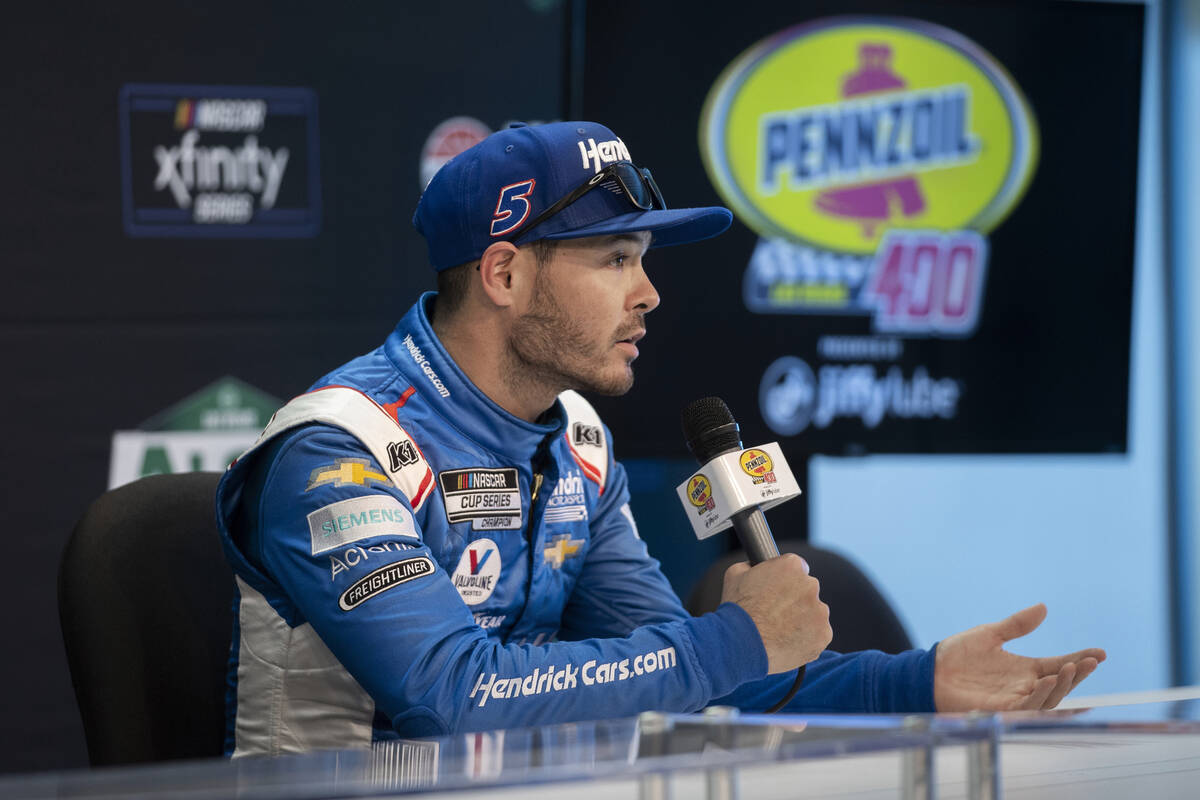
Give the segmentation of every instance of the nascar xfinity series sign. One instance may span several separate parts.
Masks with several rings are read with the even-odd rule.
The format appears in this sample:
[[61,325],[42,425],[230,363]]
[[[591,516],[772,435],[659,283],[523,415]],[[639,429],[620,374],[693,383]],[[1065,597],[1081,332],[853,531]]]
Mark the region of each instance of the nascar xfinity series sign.
[[319,232],[321,215],[316,100],[314,92],[301,88],[135,84],[124,86],[119,94],[124,227],[129,236],[308,237]]
[[[604,29],[602,14],[589,12],[589,71],[582,90],[587,117],[620,121],[622,135],[679,206],[721,203],[734,211],[735,225],[700,247],[653,250],[646,259],[663,303],[648,319],[648,339],[634,391],[680,403],[714,392],[726,398],[748,437],[814,452],[1088,452],[1122,450],[1126,439],[1130,302],[1136,193],[1142,10],[1108,3],[1005,4],[812,0],[801,7],[772,0],[746,0],[716,29],[672,17],[655,5],[614,0],[631,31],[683,26],[663,50],[627,66],[618,57],[637,36]],[[638,418],[615,423],[626,451],[652,456],[679,448]],[[645,100],[613,88],[647,80]],[[600,404],[611,425],[621,409]]]

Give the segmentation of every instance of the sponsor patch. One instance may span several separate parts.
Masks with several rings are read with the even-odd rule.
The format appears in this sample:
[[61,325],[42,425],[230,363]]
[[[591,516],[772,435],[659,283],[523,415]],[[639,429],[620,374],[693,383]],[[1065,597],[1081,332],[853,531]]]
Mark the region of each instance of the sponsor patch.
[[444,398],[448,398],[450,393],[419,347],[415,343],[410,333],[402,341],[414,362],[426,376],[437,393]]
[[573,426],[573,441],[576,446],[583,444],[598,447],[602,446],[603,442],[603,437],[601,429],[597,426],[587,424],[579,422],[575,422]]
[[410,440],[405,439],[400,441],[389,443],[387,448],[390,461],[390,468],[391,472],[397,472],[404,467],[417,463],[421,459],[415,446]]
[[310,89],[294,87],[126,84],[119,94],[124,228],[129,236],[182,237],[312,237],[320,230],[321,208],[316,94]]
[[543,518],[547,523],[581,521],[589,519],[584,491],[583,480],[579,472],[571,469],[566,475],[559,478],[547,503]]
[[569,534],[561,534],[553,537],[550,544],[546,545],[543,550],[544,562],[554,569],[560,569],[566,559],[578,557],[582,550],[584,540],[571,538]]
[[418,539],[412,516],[396,498],[382,494],[348,499],[331,504],[307,514],[312,544],[312,554],[316,555],[367,538],[383,536],[396,536]]
[[474,621],[479,627],[487,630],[500,627],[506,619],[506,615],[474,614]]
[[354,583],[343,592],[339,599],[339,606],[344,611],[352,610],[367,600],[403,583],[431,574],[436,570],[431,558],[420,556],[394,562],[376,570]]
[[309,491],[321,485],[330,484],[336,487],[351,485],[363,486],[380,485],[390,485],[390,479],[385,475],[373,469],[369,460],[364,458],[347,457],[335,459],[335,463],[316,468],[311,473],[305,491]]
[[452,583],[466,604],[472,606],[485,602],[491,597],[498,582],[501,569],[501,559],[498,546],[492,539],[482,538],[471,542],[463,553],[452,576]]
[[516,468],[468,468],[441,472],[438,476],[448,520],[452,523],[471,521],[474,530],[496,530],[519,529],[522,524],[523,511]]
[[610,662],[600,662],[592,658],[579,666],[571,664],[550,666],[544,670],[538,666],[530,674],[507,678],[498,678],[496,673],[480,674],[469,698],[483,708],[490,698],[500,700],[578,689],[579,685],[590,686],[627,680],[656,672],[676,668],[677,660],[674,646],[649,651],[633,657]]
[[375,555],[400,552],[418,547],[418,543],[407,543],[386,541],[368,546],[352,546],[340,553],[329,555],[331,580],[336,580],[338,575],[349,570],[358,564],[370,561]]

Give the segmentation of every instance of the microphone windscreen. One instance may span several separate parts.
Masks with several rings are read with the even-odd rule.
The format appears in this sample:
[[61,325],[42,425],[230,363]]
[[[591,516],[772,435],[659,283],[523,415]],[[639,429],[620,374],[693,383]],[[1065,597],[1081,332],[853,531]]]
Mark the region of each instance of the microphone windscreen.
[[705,397],[694,401],[684,408],[681,417],[683,432],[689,449],[701,464],[706,463],[717,455],[741,447],[740,432],[726,403],[719,397]]

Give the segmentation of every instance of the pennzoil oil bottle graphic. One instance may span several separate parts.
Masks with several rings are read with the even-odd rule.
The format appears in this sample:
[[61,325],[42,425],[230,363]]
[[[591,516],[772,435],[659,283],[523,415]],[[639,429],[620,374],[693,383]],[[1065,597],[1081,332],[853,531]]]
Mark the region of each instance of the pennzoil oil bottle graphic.
[[[894,208],[901,217],[911,217],[925,209],[925,203],[915,176],[905,175],[898,177],[857,185],[827,189],[818,193],[815,201],[818,208],[830,215],[858,219],[863,225],[863,234],[867,239],[871,237],[877,225],[885,224],[891,220]],[[880,92],[904,89],[907,83],[891,70],[892,50],[887,44],[864,43],[859,47],[859,67],[844,79],[842,86],[842,98],[849,99]]]
[[960,338],[970,336],[978,325],[988,262],[988,235],[1019,202],[1034,173],[1038,152],[1038,127],[1027,101],[1005,68],[974,42],[945,27],[909,18],[837,17],[806,23],[777,33],[752,46],[727,67],[708,94],[700,124],[700,147],[710,180],[741,221],[760,236],[742,281],[746,307],[758,313],[859,315],[870,317],[873,332],[911,336]]

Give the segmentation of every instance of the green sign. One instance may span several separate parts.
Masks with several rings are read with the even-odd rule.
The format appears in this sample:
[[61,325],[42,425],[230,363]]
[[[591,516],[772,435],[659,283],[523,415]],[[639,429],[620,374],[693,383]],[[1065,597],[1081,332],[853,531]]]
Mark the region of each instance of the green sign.
[[236,457],[253,444],[258,434],[281,405],[281,401],[233,377],[226,376],[157,414],[133,431],[114,432],[108,486],[112,488],[149,475],[194,471],[221,471]]

